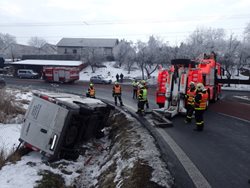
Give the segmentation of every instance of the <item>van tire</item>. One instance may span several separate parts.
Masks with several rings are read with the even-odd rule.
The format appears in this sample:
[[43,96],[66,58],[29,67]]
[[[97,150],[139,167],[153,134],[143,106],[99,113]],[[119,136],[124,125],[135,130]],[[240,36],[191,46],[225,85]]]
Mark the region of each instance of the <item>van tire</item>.
[[68,160],[77,160],[79,156],[80,155],[78,150],[74,149],[64,149],[66,150],[62,150],[60,155],[60,159],[61,158]]

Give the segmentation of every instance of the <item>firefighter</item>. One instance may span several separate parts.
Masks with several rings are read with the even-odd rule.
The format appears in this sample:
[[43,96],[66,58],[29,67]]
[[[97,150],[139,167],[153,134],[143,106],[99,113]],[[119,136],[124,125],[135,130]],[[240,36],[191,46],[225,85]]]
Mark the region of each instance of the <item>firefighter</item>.
[[[142,84],[147,91],[148,91],[148,86],[147,88],[146,81],[145,80],[141,80],[141,86]],[[148,99],[146,97],[145,105],[146,103],[146,107],[148,110],[149,106]]]
[[140,115],[144,115],[145,111],[144,110],[144,106],[147,100],[147,88],[146,90],[145,85],[139,84],[140,90],[139,88],[138,101],[138,109],[136,113],[138,113]]
[[133,82],[132,81],[133,91],[133,99],[137,99],[138,86],[138,82],[135,78]]
[[118,97],[121,106],[124,106],[121,98],[122,93],[121,86],[118,82],[115,82],[115,85],[113,87],[112,96],[113,96],[115,101],[115,105],[117,105],[117,99]]
[[88,90],[86,94],[86,96],[91,98],[95,98],[95,90],[94,85],[95,84],[91,83],[90,82]]
[[203,115],[206,109],[207,102],[208,98],[208,94],[206,89],[205,89],[203,84],[202,83],[198,83],[196,87],[196,94],[194,100],[195,117],[196,121],[196,128],[193,130],[198,131],[203,131],[204,125]]
[[192,117],[194,110],[194,99],[196,92],[195,84],[194,82],[190,82],[189,87],[187,91],[187,95],[186,93],[185,98],[187,102],[187,109],[185,123],[191,123]]

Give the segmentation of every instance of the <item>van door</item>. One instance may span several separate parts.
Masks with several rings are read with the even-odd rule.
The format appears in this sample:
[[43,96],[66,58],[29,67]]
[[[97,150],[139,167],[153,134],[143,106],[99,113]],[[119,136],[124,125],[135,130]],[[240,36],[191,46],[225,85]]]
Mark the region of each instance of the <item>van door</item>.
[[[68,110],[58,105],[35,96],[33,98],[29,106],[29,108],[25,115],[25,121],[22,128],[21,133],[20,139],[28,143],[37,148],[50,154],[53,154],[56,147],[58,141],[61,135],[61,132],[63,128],[65,120],[68,114]],[[56,134],[56,139],[54,145],[55,145],[52,150],[51,147],[52,141]]]

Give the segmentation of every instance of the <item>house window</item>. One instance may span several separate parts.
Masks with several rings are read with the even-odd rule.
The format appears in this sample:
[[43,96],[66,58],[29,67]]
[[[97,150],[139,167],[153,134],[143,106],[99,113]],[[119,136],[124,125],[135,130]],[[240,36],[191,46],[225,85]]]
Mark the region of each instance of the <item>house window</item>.
[[77,54],[77,50],[75,49],[73,49],[73,54]]
[[67,54],[67,49],[65,47],[64,54]]

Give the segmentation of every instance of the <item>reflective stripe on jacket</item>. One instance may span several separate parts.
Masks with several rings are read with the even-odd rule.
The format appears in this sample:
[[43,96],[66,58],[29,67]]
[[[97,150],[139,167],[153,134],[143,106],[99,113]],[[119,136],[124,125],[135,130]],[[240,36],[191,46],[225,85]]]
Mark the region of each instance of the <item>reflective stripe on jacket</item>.
[[195,88],[194,90],[188,89],[187,92],[187,104],[192,105],[194,105],[194,99],[196,92]]
[[197,94],[197,95],[201,95],[201,99],[198,101],[194,101],[198,104],[195,105],[195,110],[205,110],[206,108],[208,98],[208,94],[207,91],[201,92],[203,91],[199,91]]
[[138,98],[140,101],[147,101],[147,89],[145,88],[144,88],[140,89],[140,90]]

